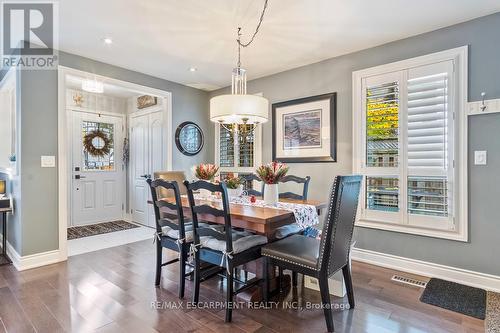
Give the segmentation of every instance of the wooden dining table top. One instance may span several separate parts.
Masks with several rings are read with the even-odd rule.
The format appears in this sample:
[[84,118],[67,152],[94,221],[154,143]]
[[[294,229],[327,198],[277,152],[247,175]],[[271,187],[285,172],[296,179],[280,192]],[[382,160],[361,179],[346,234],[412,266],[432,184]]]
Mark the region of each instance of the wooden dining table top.
[[[276,228],[294,222],[294,215],[292,211],[269,207],[261,207],[250,204],[231,203],[229,208],[233,227],[240,227],[260,234],[271,235]],[[307,200],[279,199],[280,202],[313,205],[318,211],[326,207],[327,203],[316,200]],[[206,205],[221,209],[222,205],[221,200],[195,199],[196,205]],[[225,220],[206,214],[198,214],[198,219],[210,222],[223,224]],[[187,196],[181,196],[182,205],[186,215],[191,216],[190,206]],[[175,198],[163,198],[163,200],[174,203]]]

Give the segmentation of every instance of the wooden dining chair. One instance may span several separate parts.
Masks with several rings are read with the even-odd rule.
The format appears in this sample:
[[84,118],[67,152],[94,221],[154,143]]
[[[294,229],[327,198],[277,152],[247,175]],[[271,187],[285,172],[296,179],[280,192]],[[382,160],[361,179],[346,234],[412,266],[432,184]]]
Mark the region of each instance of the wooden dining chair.
[[[155,286],[160,285],[162,267],[179,261],[179,269],[180,273],[179,280],[179,298],[184,298],[184,292],[186,272],[185,268],[187,261],[188,251],[193,239],[192,224],[187,232],[181,200],[179,187],[176,181],[168,181],[161,179],[152,180],[147,178],[148,185],[150,185],[152,200],[154,204],[154,209],[156,225],[156,230],[155,237],[157,257],[156,264],[156,271]],[[164,263],[163,260],[163,247],[179,253],[179,257]],[[158,194],[170,191],[173,195],[175,203],[165,201],[159,199]],[[168,213],[168,217],[162,215],[160,210],[167,207],[172,213]]]
[[300,235],[294,235],[262,247],[262,254],[265,259],[263,265],[265,283],[263,292],[265,301],[268,301],[269,281],[268,270],[271,265],[301,273],[318,279],[326,323],[329,332],[334,332],[334,327],[328,283],[328,279],[338,271],[342,270],[345,282],[349,304],[351,309],[355,307],[354,295],[349,261],[352,238],[362,180],[362,176],[337,176],[332,187],[327,215],[323,228],[321,240]]
[[[299,184],[303,184],[302,193],[298,194],[288,191],[279,193],[279,198],[291,199],[298,200],[307,200],[308,196],[308,190],[311,177],[309,176],[304,177],[304,178],[293,175],[288,175],[283,178],[280,183],[294,182]],[[274,236],[275,239],[282,239],[292,235],[301,233],[303,230],[297,223],[293,223],[287,225],[276,228]],[[297,280],[294,277],[294,286]]]
[[[252,173],[248,174],[244,174],[240,176],[245,182],[246,183],[255,181],[262,182],[260,178],[256,175]],[[247,188],[245,184],[245,188],[244,189],[247,193],[247,194],[251,196],[252,195],[260,197],[262,197],[263,193],[263,187],[264,185],[261,186],[261,191],[258,191],[252,188]]]
[[285,192],[279,193],[279,198],[285,198],[299,200],[307,200],[308,194],[309,182],[310,184],[311,177],[309,176],[304,177],[304,178],[293,175],[287,175],[281,179],[279,183],[283,183],[292,182],[299,184],[303,184],[302,192],[301,194],[297,194],[292,192]]
[[[234,272],[236,267],[257,259],[261,257],[261,246],[267,243],[267,237],[239,231],[233,231],[231,223],[231,218],[227,190],[225,183],[215,184],[201,180],[192,183],[185,181],[184,183],[187,189],[189,201],[191,207],[194,232],[194,239],[191,252],[195,259],[193,303],[198,304],[201,279],[200,268],[202,261],[215,265],[226,268],[226,310],[225,321],[230,322],[232,318],[232,300],[235,295],[262,281],[256,280],[234,291]],[[208,205],[204,203],[197,204],[193,192],[202,189],[221,194],[221,202]],[[224,221],[224,230],[200,225],[198,219],[198,214],[211,215]]]

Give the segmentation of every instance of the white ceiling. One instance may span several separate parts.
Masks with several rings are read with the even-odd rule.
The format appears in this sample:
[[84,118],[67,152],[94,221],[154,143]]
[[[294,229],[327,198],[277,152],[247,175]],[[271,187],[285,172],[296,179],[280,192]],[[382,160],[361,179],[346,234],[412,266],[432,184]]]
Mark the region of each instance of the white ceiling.
[[[264,0],[104,0],[60,0],[60,49],[69,52],[173,81],[208,90],[230,85],[230,75],[236,61],[236,27],[242,26],[244,42],[255,28]],[[243,67],[247,69],[250,79],[264,76],[429,31],[500,11],[500,0],[306,0],[269,0],[269,5],[263,25],[254,43],[242,53]],[[114,43],[109,47],[102,42],[103,37],[111,37]],[[197,72],[190,72],[189,67],[197,67]]]

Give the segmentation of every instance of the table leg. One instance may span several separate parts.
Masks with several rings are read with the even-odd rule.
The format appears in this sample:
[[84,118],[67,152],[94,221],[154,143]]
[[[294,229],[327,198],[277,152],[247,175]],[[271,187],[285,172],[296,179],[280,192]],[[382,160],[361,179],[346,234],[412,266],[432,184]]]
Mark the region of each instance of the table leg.
[[2,255],[6,255],[6,241],[7,237],[6,226],[6,212],[2,213],[2,234],[3,238],[2,249]]
[[3,238],[2,245],[2,253],[1,255],[4,259],[2,263],[0,263],[0,265],[10,264],[11,260],[8,258],[6,249],[7,247],[7,214],[6,212],[2,212],[2,233]]
[[[237,295],[240,301],[249,302],[259,302],[263,300],[262,289],[262,285],[257,285],[245,291],[238,294]],[[254,273],[256,275],[255,279],[263,279],[263,259],[261,258],[241,266],[241,269],[247,271]],[[274,269],[270,266],[268,270],[269,276],[269,295],[275,295],[278,291],[278,277],[277,277]],[[284,275],[282,282],[282,288],[285,293],[289,291],[291,286],[291,280],[289,275]],[[253,278],[252,280],[247,282],[252,282]]]

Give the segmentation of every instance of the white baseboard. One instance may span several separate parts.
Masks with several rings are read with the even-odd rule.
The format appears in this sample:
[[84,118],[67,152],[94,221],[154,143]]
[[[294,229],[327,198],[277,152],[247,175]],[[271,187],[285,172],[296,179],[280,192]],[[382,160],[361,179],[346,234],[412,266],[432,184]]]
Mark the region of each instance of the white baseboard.
[[[58,250],[49,251],[25,256],[21,256],[8,241],[7,244],[7,255],[11,260],[14,267],[19,271],[35,268],[63,261],[60,255],[60,251]],[[2,234],[0,236],[0,243],[3,239]]]
[[351,251],[352,260],[358,261],[405,272],[424,276],[438,278],[466,285],[496,292],[500,292],[500,276],[491,275],[453,267],[392,255],[363,249],[355,248]]

